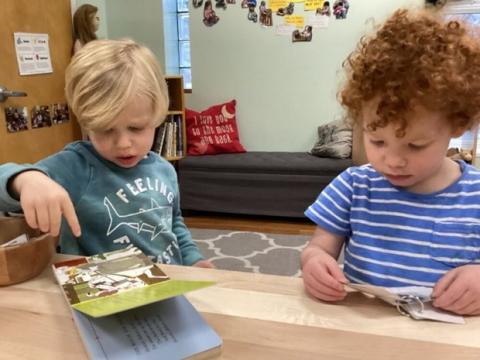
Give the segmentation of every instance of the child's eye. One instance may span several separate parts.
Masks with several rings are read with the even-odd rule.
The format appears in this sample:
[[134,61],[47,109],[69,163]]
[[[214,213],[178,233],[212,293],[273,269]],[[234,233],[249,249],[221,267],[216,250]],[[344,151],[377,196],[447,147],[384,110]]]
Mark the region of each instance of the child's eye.
[[141,127],[129,127],[130,131],[135,132],[139,132],[143,130],[143,128]]
[[380,147],[384,145],[384,141],[380,140],[370,140],[370,143],[375,146],[378,147]]
[[426,148],[427,145],[412,144],[408,144],[409,147],[413,150],[422,150],[422,149]]

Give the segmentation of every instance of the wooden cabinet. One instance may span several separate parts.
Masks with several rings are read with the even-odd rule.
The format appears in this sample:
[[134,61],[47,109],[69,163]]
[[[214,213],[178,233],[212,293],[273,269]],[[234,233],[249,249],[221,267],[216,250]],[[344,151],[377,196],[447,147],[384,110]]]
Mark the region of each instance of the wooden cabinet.
[[184,95],[183,78],[182,76],[173,75],[165,77],[167,83],[170,101],[167,116],[164,122],[157,129],[152,150],[158,153],[166,159],[170,161],[175,161],[179,160],[185,156],[187,148],[186,144],[185,109]]

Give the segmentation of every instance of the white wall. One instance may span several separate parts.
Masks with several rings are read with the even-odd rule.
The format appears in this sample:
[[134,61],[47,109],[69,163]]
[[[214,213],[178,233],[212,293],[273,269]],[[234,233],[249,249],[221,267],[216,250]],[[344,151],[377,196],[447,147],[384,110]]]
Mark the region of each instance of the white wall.
[[[423,6],[424,0],[370,0],[366,1],[352,0],[347,20],[331,19],[328,29],[315,29],[311,43],[292,43],[289,37],[275,35],[274,28],[264,28],[247,20],[247,10],[240,7],[239,0],[236,5],[228,5],[227,10],[214,9],[221,20],[210,29],[203,24],[203,8],[190,8],[190,30],[192,49],[192,73],[193,93],[187,96],[187,106],[197,110],[235,98],[237,102],[237,118],[242,144],[250,151],[306,151],[311,149],[316,138],[316,129],[318,125],[329,121],[341,115],[341,110],[336,99],[336,95],[341,77],[341,63],[354,48],[358,40],[368,27],[365,23],[370,18],[380,21],[396,9],[403,6]],[[303,4],[297,3],[295,13],[303,13]],[[274,25],[282,19],[273,15]]]

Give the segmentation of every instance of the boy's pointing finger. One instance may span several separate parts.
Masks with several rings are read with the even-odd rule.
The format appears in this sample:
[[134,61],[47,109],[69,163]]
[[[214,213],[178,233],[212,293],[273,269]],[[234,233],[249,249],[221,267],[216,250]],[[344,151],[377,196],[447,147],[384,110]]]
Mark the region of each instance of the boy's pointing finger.
[[68,198],[63,202],[62,207],[62,211],[65,218],[72,231],[73,235],[77,237],[81,236],[81,230],[77,215],[76,214],[74,207],[70,199]]

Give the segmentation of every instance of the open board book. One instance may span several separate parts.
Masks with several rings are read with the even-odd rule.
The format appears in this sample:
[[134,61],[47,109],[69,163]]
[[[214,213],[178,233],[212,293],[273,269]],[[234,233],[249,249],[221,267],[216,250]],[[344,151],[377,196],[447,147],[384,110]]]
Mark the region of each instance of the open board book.
[[186,359],[199,359],[208,358],[220,354],[222,340],[182,294],[214,284],[210,281],[195,281],[170,279],[163,271],[138,249],[133,246],[124,249],[88,257],[70,260],[53,264],[53,270],[67,300],[72,307],[73,317],[87,351],[92,359]]

